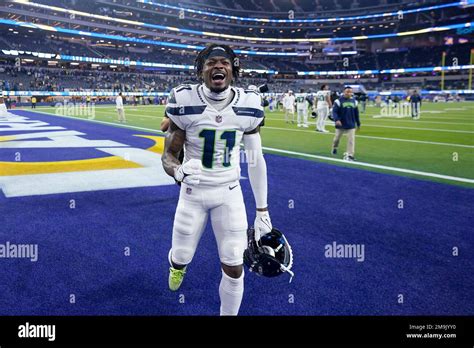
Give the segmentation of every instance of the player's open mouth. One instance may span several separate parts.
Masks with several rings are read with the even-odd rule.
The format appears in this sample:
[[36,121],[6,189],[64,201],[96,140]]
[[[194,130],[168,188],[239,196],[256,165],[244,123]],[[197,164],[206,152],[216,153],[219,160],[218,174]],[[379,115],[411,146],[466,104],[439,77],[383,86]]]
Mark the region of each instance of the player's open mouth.
[[213,82],[214,81],[221,81],[225,79],[225,74],[219,72],[215,72],[217,73],[212,74],[211,78]]

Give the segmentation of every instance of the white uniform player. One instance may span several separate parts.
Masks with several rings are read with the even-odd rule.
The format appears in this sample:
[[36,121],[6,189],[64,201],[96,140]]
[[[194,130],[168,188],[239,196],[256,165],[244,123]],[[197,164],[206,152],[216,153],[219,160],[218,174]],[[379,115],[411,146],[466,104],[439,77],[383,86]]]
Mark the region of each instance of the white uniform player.
[[305,93],[301,93],[296,96],[297,114],[297,126],[300,127],[308,128],[308,105],[307,94]]
[[0,117],[6,117],[10,114],[9,113],[7,109],[2,96],[1,91],[0,92]]
[[289,117],[291,114],[291,123],[294,123],[294,110],[295,98],[292,91],[290,90],[284,97],[282,101],[284,110],[285,110],[285,120],[287,124],[289,121]]
[[316,123],[316,130],[320,132],[329,132],[325,128],[325,122],[329,114],[330,107],[332,107],[330,99],[330,92],[327,87],[327,85],[322,85],[321,90],[316,93],[315,101],[316,105],[316,109],[318,117]]
[[[254,91],[230,87],[231,81],[239,74],[238,58],[229,46],[213,44],[201,51],[196,60],[197,75],[205,83],[197,85],[182,85],[172,90],[166,110],[170,123],[162,160],[165,171],[181,183],[180,196],[174,219],[172,245],[168,258],[170,262],[169,286],[174,292],[181,286],[187,267],[192,260],[208,219],[210,218],[218,249],[222,272],[219,294],[221,301],[220,315],[237,315],[243,296],[244,285],[243,254],[247,246],[247,215],[239,182],[240,174],[240,142],[244,143],[245,149],[251,156],[247,157],[249,179],[256,202],[255,240],[272,230],[267,203],[267,177],[265,160],[263,156],[259,128],[263,121],[264,113],[260,94]],[[185,156],[182,165],[177,157],[184,147]]]
[[121,123],[126,123],[126,118],[125,118],[123,102],[122,93],[118,93],[120,94],[116,97],[116,107],[118,115],[118,121]]

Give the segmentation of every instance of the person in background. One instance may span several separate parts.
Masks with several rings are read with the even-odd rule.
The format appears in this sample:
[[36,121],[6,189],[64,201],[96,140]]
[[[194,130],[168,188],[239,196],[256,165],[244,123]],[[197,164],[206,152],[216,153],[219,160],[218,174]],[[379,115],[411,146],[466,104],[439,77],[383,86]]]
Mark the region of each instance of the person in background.
[[309,105],[308,96],[304,91],[304,89],[300,89],[300,94],[298,94],[296,98],[297,108],[297,126],[300,127],[308,128],[308,107]]
[[422,100],[421,96],[418,94],[417,90],[414,90],[413,93],[410,98],[410,103],[411,109],[412,119],[419,119],[420,117],[420,112],[421,108]]
[[346,134],[348,139],[347,144],[347,149],[343,159],[347,161],[354,161],[355,145],[355,127],[358,131],[361,125],[359,117],[359,112],[357,102],[353,97],[353,91],[351,87],[344,87],[343,96],[336,100],[333,107],[333,116],[336,128],[332,148],[332,154],[336,156],[338,146],[342,135]]
[[8,112],[7,107],[4,100],[1,90],[0,91],[0,117],[4,117],[8,115]]
[[366,109],[366,105],[368,97],[367,96],[365,93],[362,93],[359,98],[361,112],[364,113],[365,113]]
[[291,114],[291,123],[294,123],[294,110],[295,98],[292,90],[289,90],[287,95],[286,93],[282,101],[284,110],[285,110],[285,119],[286,123],[289,123],[289,114]]
[[320,89],[316,94],[316,103],[315,107],[317,115],[316,127],[316,131],[325,133],[329,132],[325,128],[325,123],[330,111],[330,108],[332,108],[331,93],[327,84],[323,84]]
[[123,102],[122,94],[120,91],[116,99],[116,107],[118,115],[118,121],[121,123],[126,123],[126,118],[125,118]]
[[37,100],[35,96],[34,95],[31,99],[31,106],[34,110],[36,107]]

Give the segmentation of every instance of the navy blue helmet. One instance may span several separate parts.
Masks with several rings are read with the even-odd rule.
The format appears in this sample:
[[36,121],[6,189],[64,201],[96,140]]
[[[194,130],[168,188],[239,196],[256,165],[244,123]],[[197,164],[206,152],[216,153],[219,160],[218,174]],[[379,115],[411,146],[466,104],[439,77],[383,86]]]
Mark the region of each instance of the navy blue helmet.
[[261,237],[259,242],[257,242],[254,237],[255,230],[252,226],[248,231],[248,246],[244,253],[244,262],[251,272],[255,272],[259,275],[267,277],[274,277],[287,272],[293,277],[295,275],[291,270],[293,263],[293,255],[291,247],[283,233],[274,227],[271,232]]

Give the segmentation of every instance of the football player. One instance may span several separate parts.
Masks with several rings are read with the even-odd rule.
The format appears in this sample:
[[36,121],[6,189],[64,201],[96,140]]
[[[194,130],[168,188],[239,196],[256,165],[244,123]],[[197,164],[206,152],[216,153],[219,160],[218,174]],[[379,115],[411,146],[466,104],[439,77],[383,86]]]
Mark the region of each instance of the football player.
[[301,89],[299,94],[296,96],[297,114],[297,127],[301,127],[308,128],[308,106],[309,102],[308,100],[308,96],[304,91],[304,89]]
[[288,90],[288,94],[285,94],[282,100],[283,107],[285,111],[285,119],[286,123],[289,123],[289,115],[291,115],[291,122],[293,125],[294,121],[294,110],[295,98],[292,90]]
[[0,117],[4,117],[8,115],[8,111],[5,103],[4,102],[3,93],[0,89]]
[[[255,240],[273,231],[267,205],[267,179],[266,164],[263,156],[259,129],[264,118],[261,96],[258,92],[230,86],[238,76],[240,67],[238,58],[229,46],[212,44],[199,53],[195,63],[197,75],[202,83],[181,85],[172,90],[166,110],[170,122],[162,160],[165,171],[181,183],[180,194],[173,225],[172,244],[168,257],[170,262],[169,289],[176,291],[181,285],[209,217],[217,243],[222,273],[219,289],[221,315],[237,315],[241,304],[244,288],[243,254],[247,244],[247,216],[240,184],[240,143],[243,142],[247,154],[249,178],[256,203]],[[179,162],[178,155],[183,148],[185,155],[183,165]]]
[[318,118],[316,122],[316,131],[321,132],[327,133],[328,132],[325,128],[325,122],[329,114],[329,110],[332,106],[328,85],[323,84],[320,90],[316,94],[316,107]]

